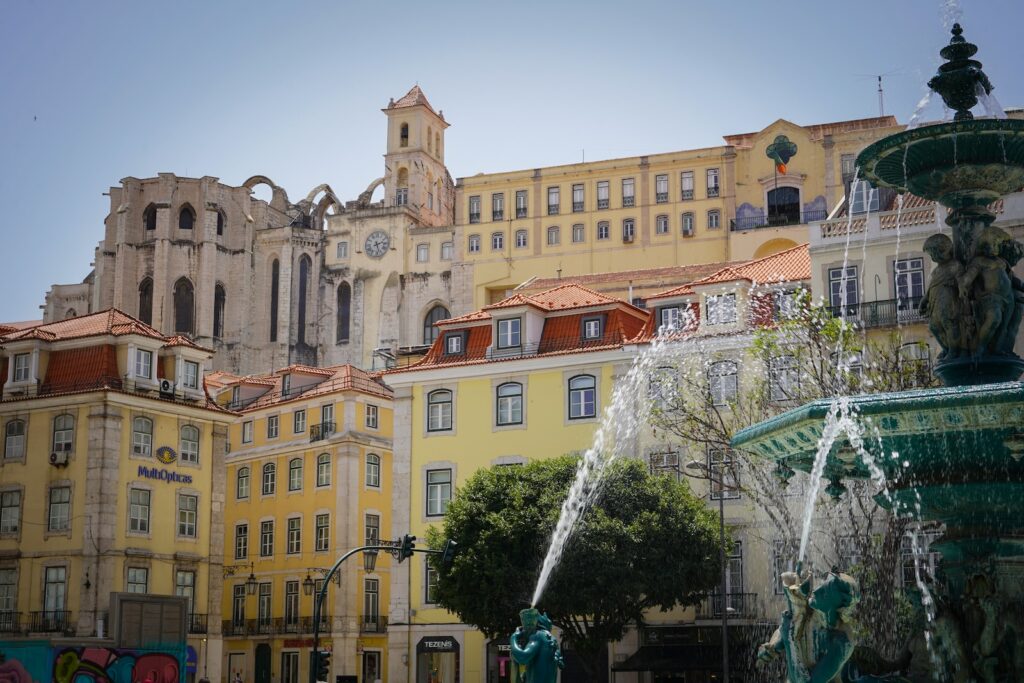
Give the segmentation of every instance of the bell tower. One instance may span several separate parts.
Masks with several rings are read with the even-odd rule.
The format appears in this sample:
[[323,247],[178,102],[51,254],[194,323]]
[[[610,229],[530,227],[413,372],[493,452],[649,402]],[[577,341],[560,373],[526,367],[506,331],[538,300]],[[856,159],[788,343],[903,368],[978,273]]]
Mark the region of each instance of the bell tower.
[[453,221],[454,188],[444,163],[445,131],[449,125],[441,113],[435,111],[417,84],[397,102],[393,98],[383,111],[388,118],[387,151],[385,155],[385,205],[390,206],[405,206],[419,214],[421,224],[430,226],[451,225]]

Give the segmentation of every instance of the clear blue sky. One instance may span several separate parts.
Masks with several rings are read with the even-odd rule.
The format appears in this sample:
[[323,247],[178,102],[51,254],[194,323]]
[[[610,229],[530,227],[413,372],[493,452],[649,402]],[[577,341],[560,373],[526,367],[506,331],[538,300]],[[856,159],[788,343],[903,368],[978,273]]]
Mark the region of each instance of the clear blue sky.
[[[268,175],[298,200],[319,183],[328,182],[342,198],[353,198],[381,173],[386,122],[379,109],[417,82],[450,122],[445,159],[453,176],[578,161],[584,149],[589,160],[721,144],[721,135],[758,130],[780,117],[805,124],[877,115],[876,81],[864,75],[885,73],[886,111],[906,122],[939,61],[937,50],[949,40],[943,22],[952,0],[788,0],[668,1],[492,2],[235,2],[203,0],[53,2],[6,0],[0,6],[0,201],[4,248],[0,252],[0,320],[36,319],[49,284],[78,282],[86,275],[110,205],[102,193],[125,176],[148,177],[164,171],[238,184],[254,173]],[[1023,0],[963,0],[963,22],[1005,107],[1024,105]]]

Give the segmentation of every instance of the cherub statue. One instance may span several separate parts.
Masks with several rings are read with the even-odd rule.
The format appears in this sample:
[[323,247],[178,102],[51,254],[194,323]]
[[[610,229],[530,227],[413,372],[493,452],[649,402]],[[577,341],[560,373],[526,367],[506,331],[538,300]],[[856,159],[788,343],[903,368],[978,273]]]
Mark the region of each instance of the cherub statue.
[[510,641],[510,655],[515,662],[526,667],[524,683],[556,683],[559,669],[563,668],[564,660],[557,641],[551,633],[552,623],[549,617],[533,608],[520,611],[521,626],[512,634]]
[[1000,228],[989,226],[982,231],[977,240],[975,254],[958,280],[960,294],[966,306],[973,305],[973,312],[977,325],[977,331],[972,354],[977,358],[989,352],[1002,352],[1001,343],[1016,310],[1016,299],[1008,263],[1000,256],[1003,242],[1010,239],[1009,235]]
[[965,336],[961,326],[961,303],[958,294],[958,280],[963,274],[963,266],[954,257],[954,247],[951,239],[945,234],[934,234],[925,241],[923,248],[936,264],[927,290],[919,305],[919,312],[928,318],[930,331],[943,349],[937,359],[957,358],[964,349]]

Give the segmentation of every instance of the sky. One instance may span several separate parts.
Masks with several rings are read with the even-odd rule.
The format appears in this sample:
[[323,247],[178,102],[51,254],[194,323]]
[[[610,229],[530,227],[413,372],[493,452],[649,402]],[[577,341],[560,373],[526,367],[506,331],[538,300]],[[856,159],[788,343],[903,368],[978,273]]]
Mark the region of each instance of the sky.
[[[885,112],[907,122],[939,62],[951,18],[960,16],[1004,107],[1024,106],[1022,0],[788,0],[650,1],[463,1],[417,2],[170,0],[151,2],[3,0],[0,4],[0,216],[0,321],[36,320],[50,284],[80,282],[88,273],[110,204],[103,193],[127,176],[146,178],[163,171],[194,177],[209,175],[235,186],[256,173],[270,177],[296,201],[318,184],[328,182],[342,200],[353,199],[382,173],[386,126],[380,109],[418,84],[451,125],[446,134],[446,163],[453,177],[717,145],[724,135],[760,130],[779,118],[807,124],[874,116],[879,112],[876,75],[883,74]],[[937,104],[924,118],[942,118]]]

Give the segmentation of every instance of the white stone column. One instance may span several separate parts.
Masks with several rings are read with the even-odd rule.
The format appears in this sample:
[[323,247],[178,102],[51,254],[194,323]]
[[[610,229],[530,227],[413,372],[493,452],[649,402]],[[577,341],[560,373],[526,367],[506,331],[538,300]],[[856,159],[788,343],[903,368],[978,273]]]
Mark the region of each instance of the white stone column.
[[[411,470],[412,388],[407,386],[394,388],[394,408],[392,488],[392,525],[391,538],[399,539],[411,529]],[[400,563],[392,562],[390,569],[390,594],[388,640],[388,678],[391,683],[411,683],[414,679],[415,657],[409,646],[410,630],[410,561]]]

